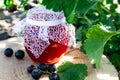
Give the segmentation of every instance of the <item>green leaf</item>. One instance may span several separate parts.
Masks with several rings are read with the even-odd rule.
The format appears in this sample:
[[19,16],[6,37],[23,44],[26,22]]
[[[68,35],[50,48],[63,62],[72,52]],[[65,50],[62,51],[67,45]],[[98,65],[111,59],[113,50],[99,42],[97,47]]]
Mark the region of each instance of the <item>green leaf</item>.
[[100,25],[95,25],[91,28],[90,28],[86,34],[87,39],[86,40],[84,43],[84,48],[87,54],[90,61],[94,64],[95,64],[95,67],[98,68],[99,68],[101,59],[104,49],[104,47],[106,43],[111,37],[115,35],[120,34],[120,30],[118,31],[111,31],[107,30],[104,26]]
[[99,1],[96,6],[96,10],[99,12],[100,16],[103,12],[101,5],[101,2]]
[[27,4],[29,0],[24,0],[26,1],[22,1],[19,7],[23,7]]
[[108,5],[109,4],[113,3],[113,0],[108,0],[106,1]]
[[[76,17],[77,16],[78,17],[82,17],[87,13],[90,8],[91,10],[92,5],[93,7],[97,1],[98,0],[65,0],[63,4],[63,7],[64,13],[68,21],[68,22],[72,23]],[[70,7],[70,5],[71,5],[71,6]]]
[[76,17],[83,17],[88,11],[90,9],[96,4],[98,0],[43,0],[42,4],[45,5],[46,5],[47,8],[50,9],[52,8],[54,11],[62,11],[62,9],[64,13],[66,18],[69,23],[75,23],[76,19]]
[[107,25],[105,26],[108,30],[115,31],[116,29],[116,28],[112,21],[113,20],[110,20],[105,18],[101,20],[100,20],[103,25]]
[[76,35],[76,40],[80,41],[82,38],[82,27],[80,27],[76,30],[76,34],[75,37]]
[[84,64],[74,64],[70,62],[66,61],[67,62],[63,62],[63,64],[58,67],[58,73],[60,77],[60,80],[85,80],[85,78],[88,74],[87,73],[87,66]]
[[115,13],[118,6],[117,4],[111,4],[110,9],[111,12]]
[[75,37],[76,35],[76,40],[81,41],[85,39],[86,38],[85,35],[88,29],[89,28],[91,28],[89,26],[85,25],[84,26],[80,26],[77,30],[76,28],[76,33]]
[[4,0],[4,5],[5,5],[7,10],[9,10],[13,8],[14,4],[14,0]]
[[42,3],[42,4],[46,6],[46,8],[51,9],[51,8],[55,11],[62,11],[62,6],[63,0],[43,0]]

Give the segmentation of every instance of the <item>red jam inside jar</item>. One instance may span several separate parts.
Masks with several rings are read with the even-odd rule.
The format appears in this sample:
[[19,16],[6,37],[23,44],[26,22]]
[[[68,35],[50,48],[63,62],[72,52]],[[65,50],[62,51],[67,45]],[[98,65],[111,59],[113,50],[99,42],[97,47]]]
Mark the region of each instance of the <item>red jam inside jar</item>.
[[[36,9],[38,10],[32,12],[33,8],[32,10],[28,12],[30,13],[31,12],[33,13],[31,15],[29,14],[27,17],[32,20],[30,20],[28,21],[32,21],[31,22],[28,22],[25,27],[24,36],[24,45],[27,52],[31,59],[36,62],[48,64],[52,64],[58,62],[63,54],[64,54],[67,48],[68,48],[69,36],[66,24],[62,22],[61,23],[59,22],[63,17],[64,19],[64,15],[60,12],[60,13],[47,10],[40,10]],[[40,24],[37,24],[38,21],[39,23],[39,21],[44,23],[45,21],[45,24],[44,25],[40,25],[43,23]],[[56,24],[57,21],[60,24]],[[36,21],[36,25],[35,26],[35,22],[34,21]],[[49,21],[53,21],[52,23]],[[33,24],[34,23],[33,25],[32,22],[33,20]],[[48,26],[48,25],[49,24],[51,25]],[[47,21],[48,23],[48,24],[47,24]],[[55,26],[54,24],[55,22]],[[46,23],[47,25],[46,27]],[[43,19],[40,19],[41,18]]]

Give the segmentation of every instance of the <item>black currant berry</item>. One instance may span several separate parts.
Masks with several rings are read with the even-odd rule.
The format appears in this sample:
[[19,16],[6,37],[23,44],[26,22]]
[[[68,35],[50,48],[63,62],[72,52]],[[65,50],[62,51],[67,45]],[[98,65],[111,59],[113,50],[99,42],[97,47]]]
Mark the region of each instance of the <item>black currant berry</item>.
[[23,8],[26,10],[28,10],[32,8],[32,7],[34,7],[29,4],[28,4]]
[[6,48],[4,51],[4,55],[8,56],[6,57],[11,57],[13,54],[13,49],[11,48]]
[[38,65],[37,68],[43,71],[46,71],[47,69],[47,65],[46,65],[43,63],[42,63]]
[[13,12],[17,10],[17,5],[13,5],[13,7],[7,11],[12,12]]
[[22,59],[25,55],[24,51],[20,50],[17,50],[15,53],[15,57],[19,59]]
[[31,74],[33,78],[38,80],[41,76],[42,74],[42,72],[40,70],[36,69],[34,69]]
[[38,4],[38,1],[37,0],[33,0],[33,3]]
[[49,76],[49,80],[59,80],[59,75],[56,73],[51,73]]
[[56,68],[54,64],[50,64],[48,67],[48,71],[51,73],[55,72],[56,70]]
[[27,71],[30,73],[35,69],[37,68],[33,65],[31,65],[27,67]]

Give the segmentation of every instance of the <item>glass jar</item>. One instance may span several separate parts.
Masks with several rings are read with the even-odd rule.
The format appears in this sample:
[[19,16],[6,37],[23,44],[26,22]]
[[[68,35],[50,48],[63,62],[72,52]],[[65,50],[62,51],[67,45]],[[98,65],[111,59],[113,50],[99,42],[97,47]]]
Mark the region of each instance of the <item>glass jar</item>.
[[69,35],[68,30],[66,25],[64,16],[63,12],[55,12],[51,10],[46,9],[44,6],[39,6],[41,7],[36,7],[29,10],[27,15],[25,19],[20,23],[23,23],[24,25],[23,37],[24,39],[24,44],[26,51],[32,60],[36,62],[48,64],[52,64],[58,62],[61,57],[65,52],[68,47],[69,37]]

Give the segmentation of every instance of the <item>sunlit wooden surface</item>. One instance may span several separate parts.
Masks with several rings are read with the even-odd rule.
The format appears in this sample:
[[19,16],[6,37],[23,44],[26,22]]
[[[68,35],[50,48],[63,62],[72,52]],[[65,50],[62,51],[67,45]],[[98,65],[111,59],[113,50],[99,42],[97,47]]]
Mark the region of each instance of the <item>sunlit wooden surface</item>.
[[[21,39],[19,39],[15,37],[16,38],[11,38],[7,40],[1,41],[0,42],[0,80],[33,80],[30,74],[28,74],[26,70],[27,66],[31,65],[32,64],[36,64],[34,65],[38,64],[34,62],[29,58],[30,57],[26,54],[23,60],[20,60],[16,59],[14,55],[12,57],[8,58],[4,56],[3,52],[5,48],[9,47],[13,48],[14,52],[15,51],[19,49],[25,50],[24,49],[23,43],[19,40]],[[61,59],[59,63],[56,64],[57,67],[61,62],[65,60],[70,61],[74,63],[83,63],[87,64],[88,68],[89,75],[88,76],[86,79],[87,80],[119,80],[118,78],[118,74],[115,68],[105,56],[103,55],[100,68],[98,69],[92,69],[92,66],[88,60],[86,54],[85,56],[82,52],[78,52],[80,51],[76,49],[69,49],[67,54]],[[48,77],[48,75],[41,76],[43,77],[38,80],[49,80]],[[70,50],[70,54],[69,52]],[[77,58],[74,58],[75,57]]]

